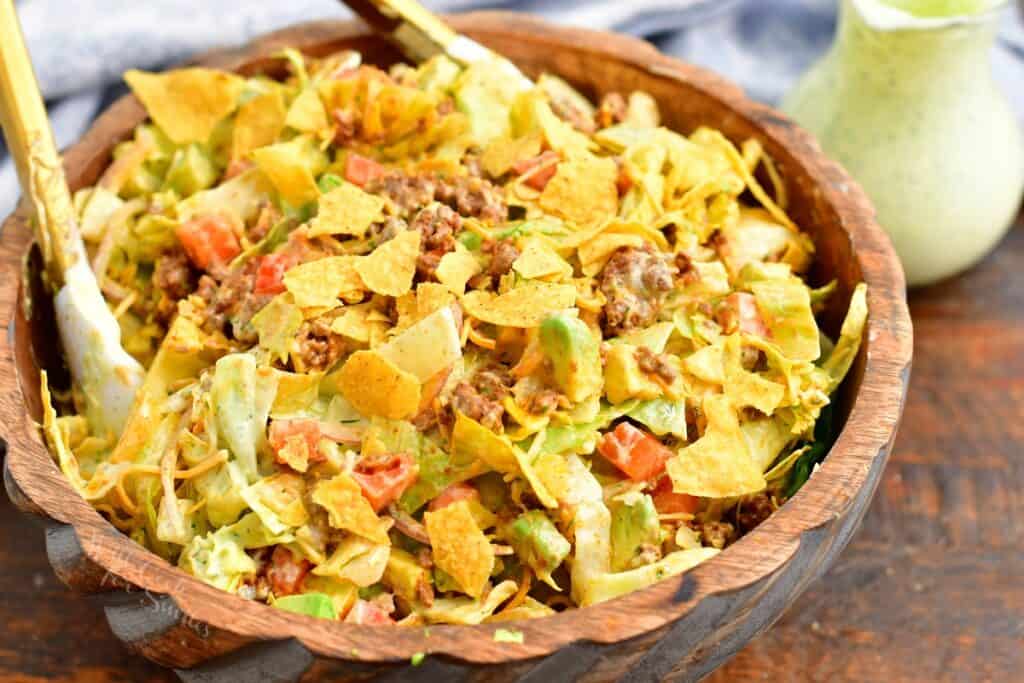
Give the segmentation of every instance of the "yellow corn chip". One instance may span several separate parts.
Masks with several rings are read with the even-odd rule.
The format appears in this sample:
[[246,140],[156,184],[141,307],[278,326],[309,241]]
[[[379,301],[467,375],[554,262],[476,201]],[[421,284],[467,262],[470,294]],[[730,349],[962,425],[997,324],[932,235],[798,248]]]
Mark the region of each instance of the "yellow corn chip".
[[125,73],[124,78],[134,93],[144,105],[150,117],[175,143],[186,144],[194,142],[203,143],[207,141],[216,125],[233,111],[244,86],[244,80],[232,74],[204,68],[186,68],[158,74],[132,70]]
[[270,180],[280,194],[289,204],[298,207],[318,198],[319,192],[310,167],[304,162],[301,137],[291,141],[263,147],[252,151],[252,157],[257,165]]
[[309,456],[309,450],[308,445],[304,436],[294,435],[286,438],[284,447],[280,448],[276,453],[276,457],[297,472],[304,473],[308,470]]
[[618,249],[625,247],[642,247],[645,243],[644,239],[638,235],[632,234],[608,233],[601,233],[591,240],[581,245],[578,250],[578,255],[584,275],[593,276],[600,272],[611,256]]
[[532,238],[527,240],[520,255],[512,264],[512,268],[526,279],[540,279],[559,280],[571,278],[573,273],[572,266],[563,259],[548,245],[542,239]]
[[764,490],[766,483],[760,467],[750,455],[748,444],[740,428],[735,408],[726,396],[720,394],[706,396],[703,402],[703,410],[708,422],[704,435],[694,443],[680,450],[678,454],[667,462],[667,468],[675,492],[703,497],[722,498],[746,495]]
[[418,260],[421,235],[419,231],[411,230],[401,232],[394,238],[381,245],[368,255],[361,258],[356,264],[356,269],[368,289],[378,294],[397,297],[410,291]]
[[296,305],[292,293],[286,292],[275,297],[258,312],[253,316],[250,322],[259,335],[259,345],[272,353],[274,357],[283,362],[287,360],[291,347],[291,342],[303,321],[303,314]]
[[416,377],[400,369],[376,351],[361,350],[356,352],[349,357],[342,368],[337,380],[341,393],[363,416],[378,416],[396,420],[410,417],[417,411],[420,400],[420,382]]
[[345,306],[332,323],[331,330],[347,338],[360,343],[368,344],[370,340],[370,330],[372,325],[368,320],[368,316],[371,311],[371,307],[369,303]]
[[503,473],[517,473],[519,468],[514,446],[505,438],[496,434],[461,412],[457,412],[452,434],[452,454],[454,459],[468,461],[479,460],[487,464],[490,468]]
[[304,309],[312,307],[335,308],[338,304],[338,298],[343,295],[364,290],[364,286],[355,268],[358,256],[344,255],[324,258],[298,265],[288,270],[285,274],[283,280],[285,287],[293,297],[295,304]]
[[238,160],[248,155],[251,151],[275,143],[284,127],[286,113],[282,96],[280,90],[276,88],[254,98],[240,107],[235,119],[232,135],[231,157]]
[[285,124],[289,127],[304,133],[318,134],[330,127],[325,109],[318,93],[315,88],[306,88],[293,100],[288,110]]
[[770,380],[754,372],[747,371],[742,365],[741,357],[742,349],[742,341],[739,335],[729,335],[725,343],[724,364],[725,380],[724,385],[725,393],[736,407],[752,406],[760,412],[770,416],[781,405],[787,389],[781,384]]
[[618,207],[618,192],[616,187],[617,167],[611,159],[587,155],[580,155],[564,161],[558,165],[556,174],[548,183],[538,200],[541,208],[550,213],[560,216],[581,226],[593,225],[616,214]]
[[463,294],[468,280],[481,271],[481,266],[474,256],[460,243],[456,243],[455,250],[444,255],[441,259],[436,270],[437,279],[453,293],[459,295]]
[[500,136],[490,141],[481,157],[481,163],[485,171],[494,178],[498,178],[508,172],[517,161],[529,159],[540,154],[541,148],[541,141],[539,137],[535,136],[520,137],[516,138],[504,136]]
[[451,292],[443,285],[436,283],[425,282],[418,285],[416,291],[416,311],[417,319],[421,319],[443,307],[450,305],[455,299]]
[[349,235],[362,238],[371,224],[380,217],[384,203],[383,199],[365,192],[355,185],[344,181],[342,184],[320,197],[317,216],[311,221],[308,232],[309,237],[331,234]]
[[275,370],[277,377],[277,389],[271,409],[271,416],[276,418],[293,415],[311,407],[318,397],[322,373],[318,372],[304,373],[297,373]]
[[529,281],[497,297],[488,292],[478,291],[471,291],[463,297],[462,303],[467,314],[481,321],[503,326],[525,328],[536,327],[550,314],[572,307],[575,302],[576,290],[573,285],[547,283],[540,281]]
[[320,482],[313,491],[312,500],[328,512],[330,525],[335,528],[345,530],[382,545],[391,545],[387,532],[391,523],[378,517],[369,502],[362,494],[360,486],[347,474],[341,473],[329,480]]
[[424,518],[428,536],[431,543],[434,564],[451,576],[467,595],[476,598],[481,596],[486,586],[494,565],[494,554],[493,547],[477,524],[466,501],[462,500],[449,505],[439,510],[425,513]]

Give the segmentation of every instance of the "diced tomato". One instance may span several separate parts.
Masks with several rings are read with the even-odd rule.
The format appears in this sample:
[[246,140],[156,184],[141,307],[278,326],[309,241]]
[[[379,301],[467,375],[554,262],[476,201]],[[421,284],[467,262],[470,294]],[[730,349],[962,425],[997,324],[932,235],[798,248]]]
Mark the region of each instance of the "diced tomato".
[[660,513],[666,514],[675,513],[683,513],[694,514],[700,510],[701,504],[700,498],[686,494],[673,492],[672,483],[669,477],[665,476],[661,478],[652,492],[652,497],[655,509]]
[[395,624],[394,620],[383,609],[374,603],[358,598],[344,620],[347,623],[351,623],[363,625],[378,625]]
[[544,152],[537,156],[528,159],[517,161],[511,169],[518,175],[524,175],[541,166],[546,167],[534,173],[524,181],[527,186],[542,191],[557,171],[558,154],[550,150]]
[[656,437],[628,422],[622,422],[611,432],[606,433],[597,444],[599,452],[634,481],[643,481],[651,479],[663,470],[667,461],[672,455],[672,451],[662,444]]
[[731,329],[734,324],[739,331],[756,336],[769,337],[770,333],[761,315],[754,295],[744,292],[735,292],[726,297],[724,304],[724,308],[719,311],[717,317],[724,328]]
[[224,266],[240,253],[241,249],[231,223],[227,218],[214,214],[199,216],[179,225],[176,230],[177,236],[189,258],[197,268],[208,271],[212,268]]
[[279,452],[286,446],[289,440],[295,437],[303,439],[306,444],[310,463],[323,462],[325,458],[319,449],[319,442],[322,436],[319,422],[314,419],[294,419],[292,420],[273,420],[270,425],[268,441],[274,451]]
[[412,457],[405,453],[389,453],[362,460],[351,475],[360,485],[365,496],[375,511],[379,511],[393,501],[399,498],[402,494],[418,477],[418,468]]
[[354,184],[360,187],[364,187],[370,181],[376,178],[381,177],[384,173],[384,166],[373,160],[355,153],[350,153],[346,156],[344,173],[345,179]]
[[472,485],[465,483],[456,483],[449,486],[430,502],[428,508],[431,511],[435,511],[462,500],[479,500],[479,493]]
[[302,584],[306,576],[312,568],[312,564],[304,559],[297,560],[290,550],[283,546],[277,546],[272,555],[266,575],[272,591],[275,597],[281,597],[298,593],[302,591]]
[[286,291],[283,281],[284,273],[293,266],[293,259],[289,254],[281,252],[263,256],[260,261],[256,276],[254,289],[256,294],[278,294]]

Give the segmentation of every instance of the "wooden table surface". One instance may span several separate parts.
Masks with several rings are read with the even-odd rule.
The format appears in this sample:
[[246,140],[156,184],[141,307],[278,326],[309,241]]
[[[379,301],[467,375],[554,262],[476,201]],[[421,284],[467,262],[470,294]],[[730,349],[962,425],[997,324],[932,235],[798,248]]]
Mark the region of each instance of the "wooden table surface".
[[[1024,216],[995,253],[964,277],[911,294],[911,309],[915,327],[915,357],[909,399],[894,453],[863,527],[833,569],[796,602],[779,623],[708,679],[716,683],[744,681],[817,681],[865,683],[903,681],[1024,681]],[[109,631],[99,607],[83,597],[72,595],[54,578],[46,561],[42,531],[24,519],[0,496],[0,681],[15,683],[45,681],[95,683],[177,681],[173,675],[123,651]]]

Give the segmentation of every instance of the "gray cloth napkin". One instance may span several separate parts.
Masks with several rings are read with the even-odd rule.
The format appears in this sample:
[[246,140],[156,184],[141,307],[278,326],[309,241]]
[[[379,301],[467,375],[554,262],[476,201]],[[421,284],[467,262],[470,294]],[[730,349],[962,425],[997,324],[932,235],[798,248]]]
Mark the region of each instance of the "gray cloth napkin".
[[[58,145],[65,146],[79,138],[102,107],[122,92],[119,75],[128,68],[156,69],[170,65],[200,50],[242,44],[252,36],[303,21],[352,16],[337,0],[252,0],[243,3],[225,0],[19,0],[17,6],[42,89],[48,101]],[[739,83],[754,97],[773,104],[829,46],[835,28],[836,0],[491,0],[428,0],[426,4],[437,11],[455,12],[483,8],[498,8],[535,13],[559,23],[625,32],[649,39],[665,52],[708,67]],[[1024,120],[1024,30],[1008,9],[993,64],[998,78]],[[0,162],[0,217],[11,211],[19,193],[13,168],[8,160]]]

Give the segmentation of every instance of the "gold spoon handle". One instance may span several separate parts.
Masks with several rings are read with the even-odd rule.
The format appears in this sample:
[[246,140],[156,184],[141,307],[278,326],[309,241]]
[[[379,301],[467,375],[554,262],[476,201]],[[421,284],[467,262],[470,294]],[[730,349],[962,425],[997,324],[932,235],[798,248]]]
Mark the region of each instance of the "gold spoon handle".
[[44,105],[12,0],[0,0],[0,119],[9,151],[15,162],[23,191],[32,204],[36,216],[37,236],[55,290],[63,284],[65,271],[73,261],[74,253],[69,250],[75,219],[71,198]]

